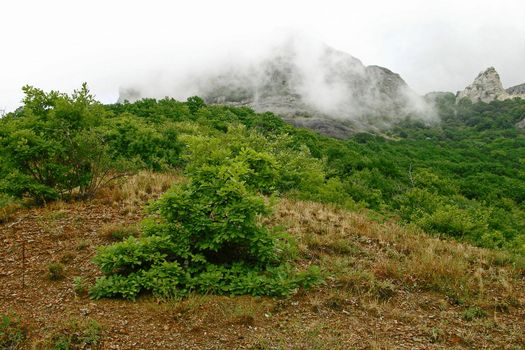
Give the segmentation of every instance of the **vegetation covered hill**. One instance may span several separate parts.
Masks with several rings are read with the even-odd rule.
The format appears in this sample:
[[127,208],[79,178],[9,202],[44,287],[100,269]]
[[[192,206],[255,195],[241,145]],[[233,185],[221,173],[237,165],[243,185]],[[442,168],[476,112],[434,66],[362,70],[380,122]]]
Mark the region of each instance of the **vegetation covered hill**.
[[[319,203],[281,199],[271,216],[263,221],[267,227],[283,227],[296,241],[297,257],[294,263],[300,268],[317,264],[326,278],[323,283],[308,290],[299,290],[284,298],[241,296],[232,297],[193,293],[184,298],[159,299],[145,293],[135,301],[115,299],[91,300],[86,290],[102,273],[92,261],[98,246],[110,246],[124,237],[137,234],[136,226],[145,215],[142,209],[145,202],[156,197],[174,182],[182,181],[180,175],[140,173],[121,184],[107,188],[89,202],[55,202],[42,208],[20,209],[10,221],[0,226],[2,234],[0,263],[3,269],[0,278],[0,311],[19,323],[0,328],[3,344],[18,344],[19,349],[67,349],[95,348],[106,349],[435,349],[445,348],[520,349],[525,340],[523,332],[525,293],[524,268],[516,265],[512,255],[435,238],[415,229],[408,229],[393,222],[377,223],[365,215]],[[21,263],[24,248],[25,266]]]
[[[347,140],[338,140],[293,127],[271,113],[258,114],[249,109],[206,104],[197,96],[182,102],[169,99],[107,105],[97,104],[85,86],[71,95],[25,87],[24,107],[0,119],[0,203],[2,248],[1,305],[0,344],[5,347],[78,348],[89,346],[132,348],[316,348],[430,348],[451,347],[518,348],[523,343],[525,226],[525,133],[514,125],[525,117],[525,102],[519,99],[476,104],[455,102],[454,96],[444,95],[437,99],[441,123],[430,125],[407,119],[384,134],[359,133]],[[136,303],[104,299],[108,298],[136,299]]]

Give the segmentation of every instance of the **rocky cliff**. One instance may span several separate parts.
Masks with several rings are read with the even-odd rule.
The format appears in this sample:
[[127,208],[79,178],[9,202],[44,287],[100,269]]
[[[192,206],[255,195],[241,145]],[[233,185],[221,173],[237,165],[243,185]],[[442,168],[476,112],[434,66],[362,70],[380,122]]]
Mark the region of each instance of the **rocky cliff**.
[[496,100],[504,100],[517,97],[525,99],[525,84],[523,84],[506,89],[504,89],[499,75],[494,67],[489,67],[477,76],[471,85],[467,86],[464,90],[457,93],[457,101],[466,98],[470,99],[473,102],[485,102],[487,103]]
[[[506,89],[506,92],[510,95],[520,95],[525,96],[525,83],[523,84],[517,85]],[[524,98],[525,98],[525,97],[521,97]]]

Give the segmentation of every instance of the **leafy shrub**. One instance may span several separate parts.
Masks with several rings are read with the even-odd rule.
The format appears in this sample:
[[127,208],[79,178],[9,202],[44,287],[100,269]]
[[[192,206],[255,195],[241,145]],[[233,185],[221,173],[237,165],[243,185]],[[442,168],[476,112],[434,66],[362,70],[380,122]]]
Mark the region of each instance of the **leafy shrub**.
[[177,165],[182,145],[177,140],[177,134],[173,125],[167,122],[161,124],[149,123],[127,113],[113,117],[104,106],[95,101],[84,83],[81,89],[69,95],[53,91],[46,93],[41,90],[28,86],[23,89],[25,93],[24,106],[16,112],[2,119],[0,131],[0,145],[2,165],[0,165],[0,191],[16,197],[29,196],[42,203],[50,200],[69,198],[75,195],[81,198],[92,197],[97,190],[111,180],[127,172],[141,168],[163,170]]
[[187,164],[186,168],[189,173],[205,164],[219,164],[226,158],[241,157],[248,157],[249,164],[255,169],[245,176],[246,180],[257,184],[257,189],[264,193],[276,192],[283,193],[293,190],[297,190],[306,193],[314,193],[324,186],[326,180],[323,161],[312,157],[307,147],[295,147],[293,139],[285,135],[266,137],[257,131],[249,130],[241,125],[230,125],[225,134],[215,135],[194,135],[181,138],[188,144],[186,153],[184,157]]
[[133,165],[137,167],[160,171],[165,170],[178,164],[180,159],[180,154],[182,149],[182,145],[177,139],[177,133],[174,126],[169,121],[163,121],[162,124],[148,123],[132,115],[125,113],[117,117],[109,119],[107,123],[107,131],[104,136],[109,148],[110,153],[113,161],[132,160]]
[[204,293],[270,295],[286,295],[299,286],[311,285],[319,278],[317,273],[294,274],[290,265],[280,264],[280,256],[287,247],[288,242],[258,223],[258,217],[270,214],[270,209],[263,198],[256,191],[270,191],[278,173],[273,171],[274,159],[271,155],[258,152],[249,148],[242,148],[235,157],[208,158],[209,162],[192,167],[191,182],[175,186],[150,208],[160,219],[145,222],[143,229],[144,235],[138,238],[130,237],[124,242],[100,248],[94,260],[105,275],[97,281],[89,293],[93,298],[112,297],[134,298],[142,291],[149,291],[160,297],[181,296],[193,291]]
[[89,196],[109,177],[109,165],[103,140],[103,131],[99,128],[106,113],[103,106],[95,102],[85,83],[80,90],[74,92],[71,96],[53,91],[47,94],[40,90],[29,86],[24,87],[25,96],[24,105],[21,109],[5,121],[0,134],[0,147],[5,164],[3,168],[4,178],[0,182],[0,191],[19,197],[28,195],[41,202],[71,195],[74,189],[81,196]]

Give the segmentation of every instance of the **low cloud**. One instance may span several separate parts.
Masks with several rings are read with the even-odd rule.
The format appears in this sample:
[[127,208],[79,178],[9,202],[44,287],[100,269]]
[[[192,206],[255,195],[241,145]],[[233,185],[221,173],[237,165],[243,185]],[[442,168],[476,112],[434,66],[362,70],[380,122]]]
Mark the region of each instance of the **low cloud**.
[[144,97],[162,98],[167,96],[182,99],[195,95],[203,96],[209,103],[228,103],[242,105],[249,105],[258,111],[271,111],[289,117],[296,116],[320,117],[352,122],[363,127],[374,126],[378,123],[386,124],[408,116],[430,121],[436,117],[433,109],[404,82],[400,76],[382,67],[363,65],[360,60],[348,54],[329,47],[320,41],[298,33],[287,32],[271,39],[251,50],[243,45],[231,50],[223,57],[214,57],[194,63],[174,65],[174,69],[164,69],[147,76],[142,76],[122,87],[120,99],[132,101]]

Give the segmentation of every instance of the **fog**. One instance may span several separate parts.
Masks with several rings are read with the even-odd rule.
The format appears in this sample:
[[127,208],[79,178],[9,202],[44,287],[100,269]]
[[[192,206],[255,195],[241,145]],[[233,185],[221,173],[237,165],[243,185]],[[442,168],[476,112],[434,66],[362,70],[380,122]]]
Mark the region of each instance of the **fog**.
[[258,46],[249,50],[243,46],[232,49],[227,56],[216,55],[211,63],[196,62],[183,64],[184,70],[170,69],[160,70],[147,76],[135,77],[120,88],[120,101],[133,101],[145,97],[162,98],[167,96],[183,99],[193,95],[201,96],[209,103],[226,103],[249,106],[260,112],[271,111],[289,118],[305,117],[321,119],[332,118],[362,126],[382,122],[388,124],[393,120],[408,116],[431,121],[435,116],[432,107],[406,85],[398,75],[379,67],[367,67],[357,58],[328,46],[318,39],[301,32],[286,30],[280,30],[262,40],[257,40]]
[[[525,82],[525,22],[521,18],[525,10],[525,3],[519,0],[422,2],[414,0],[398,1],[276,1],[194,1],[190,2],[154,1],[95,1],[88,2],[56,0],[52,1],[21,0],[0,3],[0,31],[2,39],[0,49],[0,109],[12,110],[20,105],[22,85],[28,84],[43,88],[70,92],[86,80],[99,100],[108,103],[116,101],[121,87],[140,85],[146,94],[157,95],[166,91],[180,99],[195,92],[204,73],[214,72],[220,67],[246,68],[256,62],[283,32],[298,32],[316,42],[304,50],[315,50],[319,42],[352,55],[367,65],[380,65],[399,74],[417,94],[440,90],[455,92],[470,84],[479,72],[490,65],[496,67],[505,87]],[[333,114],[346,90],[336,80],[328,85],[318,84],[326,76],[305,53],[306,62],[299,62],[300,68],[310,73],[298,87],[306,100],[314,102],[320,110]],[[316,85],[321,87],[314,91],[308,88]]]

